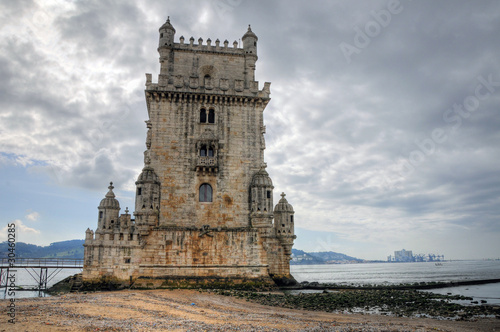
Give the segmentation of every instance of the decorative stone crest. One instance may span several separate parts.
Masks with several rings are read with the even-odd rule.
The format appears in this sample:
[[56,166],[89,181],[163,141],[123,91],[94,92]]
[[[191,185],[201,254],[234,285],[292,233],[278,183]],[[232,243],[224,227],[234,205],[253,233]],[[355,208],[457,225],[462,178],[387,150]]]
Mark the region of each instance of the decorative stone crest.
[[210,237],[213,237],[212,231],[210,230],[210,226],[208,225],[203,225],[202,229],[201,227],[200,230],[199,237],[202,237],[206,235]]

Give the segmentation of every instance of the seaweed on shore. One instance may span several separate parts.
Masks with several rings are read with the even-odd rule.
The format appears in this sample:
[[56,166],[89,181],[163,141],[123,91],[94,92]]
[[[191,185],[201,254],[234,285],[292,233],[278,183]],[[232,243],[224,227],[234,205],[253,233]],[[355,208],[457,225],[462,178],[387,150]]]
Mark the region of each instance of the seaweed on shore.
[[453,296],[436,294],[414,290],[344,290],[336,292],[329,292],[293,295],[272,293],[264,293],[233,291],[216,291],[220,294],[234,296],[266,305],[297,309],[332,312],[376,312],[380,314],[402,316],[407,317],[420,316],[469,320],[475,317],[493,316],[500,317],[500,308],[492,306],[465,306],[452,302],[452,300],[473,300],[463,296]]
[[470,280],[448,281],[417,282],[413,283],[389,284],[353,284],[355,283],[347,284],[325,283],[312,282],[304,281],[299,284],[292,287],[286,287],[292,289],[394,289],[398,290],[413,289],[435,289],[439,288],[472,285],[479,285],[493,283],[500,283],[500,279],[482,279],[478,280]]

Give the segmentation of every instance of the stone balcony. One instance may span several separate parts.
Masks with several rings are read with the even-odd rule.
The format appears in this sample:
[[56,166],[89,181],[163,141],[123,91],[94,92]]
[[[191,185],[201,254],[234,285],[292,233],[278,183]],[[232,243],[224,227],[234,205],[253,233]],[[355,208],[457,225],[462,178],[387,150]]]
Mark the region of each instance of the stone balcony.
[[218,168],[217,160],[217,156],[198,156],[196,167],[197,172],[201,172],[216,173]]

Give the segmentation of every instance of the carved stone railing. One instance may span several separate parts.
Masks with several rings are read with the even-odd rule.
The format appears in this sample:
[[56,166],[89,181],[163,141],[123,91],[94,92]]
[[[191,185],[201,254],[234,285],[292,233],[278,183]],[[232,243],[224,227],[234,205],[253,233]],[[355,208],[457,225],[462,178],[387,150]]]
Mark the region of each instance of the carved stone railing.
[[198,159],[197,166],[205,167],[204,166],[212,167],[217,166],[217,158],[213,156],[198,156]]
[[217,157],[213,156],[198,156],[197,165],[196,169],[199,171],[212,173],[213,172],[217,172],[218,165],[217,164]]

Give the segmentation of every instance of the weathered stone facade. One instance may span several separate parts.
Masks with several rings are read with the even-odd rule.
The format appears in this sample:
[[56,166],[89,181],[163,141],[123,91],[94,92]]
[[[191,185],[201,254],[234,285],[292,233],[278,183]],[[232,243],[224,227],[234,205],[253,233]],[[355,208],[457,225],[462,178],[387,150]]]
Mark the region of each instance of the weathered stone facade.
[[159,48],[161,69],[157,83],[152,83],[152,74],[146,74],[146,99],[149,118],[143,169],[136,182],[136,198],[134,220],[127,211],[122,215],[111,184],[108,192],[99,205],[98,226],[94,234],[89,228],[86,233],[84,280],[96,280],[106,277],[144,287],[156,287],[168,285],[176,281],[197,282],[217,281],[228,282],[293,282],[289,269],[289,261],[294,238],[294,210],[283,196],[273,210],[273,184],[266,170],[263,112],[270,99],[270,83],[265,83],[261,91],[255,77],[255,64],[257,60],[257,37],[249,28],[242,38],[243,48],[238,48],[237,41],[229,48],[227,40],[221,45],[217,39],[214,46],[209,38],[204,45],[201,37],[196,45],[192,36],[188,44],[181,36],[179,43],[174,42],[175,30],[168,20],[160,29]]

